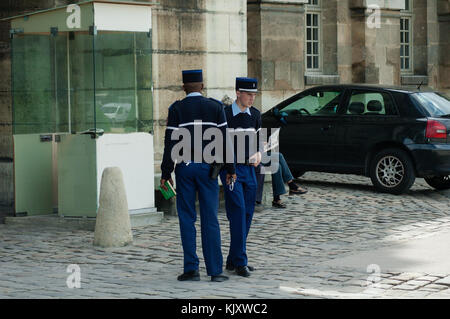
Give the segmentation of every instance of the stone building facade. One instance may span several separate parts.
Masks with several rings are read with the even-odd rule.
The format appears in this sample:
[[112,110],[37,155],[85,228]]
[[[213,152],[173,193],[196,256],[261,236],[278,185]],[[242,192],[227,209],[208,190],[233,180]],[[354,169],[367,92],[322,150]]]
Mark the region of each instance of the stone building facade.
[[[364,83],[394,85],[417,85],[421,83],[443,91],[450,91],[449,61],[448,56],[450,13],[450,0],[331,0],[249,1],[247,9],[248,47],[248,62],[249,74],[262,79],[262,93],[258,102],[264,110],[304,88],[320,84],[345,83]],[[308,65],[310,56],[317,59],[317,63]]]
[[[363,83],[412,86],[420,83],[445,92],[450,92],[450,0],[207,0],[157,0],[152,13],[153,41],[153,110],[155,157],[155,173],[158,173],[163,149],[163,140],[168,108],[173,101],[183,97],[181,86],[181,69],[203,68],[207,95],[219,99],[228,96],[234,98],[234,79],[238,76],[250,76],[259,78],[261,91],[255,104],[264,111],[284,99],[308,87],[321,84],[336,83]],[[11,68],[9,30],[9,21],[0,21],[0,205],[12,205],[13,199],[13,164],[11,88],[10,84]],[[66,0],[5,0],[0,3],[0,18],[51,8],[78,2]],[[145,0],[139,2],[153,2]]]

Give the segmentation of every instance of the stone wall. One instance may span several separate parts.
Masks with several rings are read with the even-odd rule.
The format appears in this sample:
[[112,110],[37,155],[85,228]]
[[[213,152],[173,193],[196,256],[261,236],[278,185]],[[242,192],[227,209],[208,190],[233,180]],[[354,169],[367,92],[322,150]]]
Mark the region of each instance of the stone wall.
[[340,0],[337,6],[337,14],[336,12],[337,20],[337,67],[340,80],[340,83],[352,83],[352,49],[353,51],[352,42],[352,21],[351,12],[349,8],[349,0]]
[[427,0],[414,0],[413,5],[414,18],[413,23],[413,57],[414,71],[413,69],[415,75],[428,75],[427,66],[428,68],[427,62],[428,58],[427,49],[428,40],[427,33]]
[[164,136],[169,106],[176,100],[183,98],[181,71],[185,69],[203,69],[206,95],[220,100],[226,95],[235,98],[235,76],[247,76],[247,8],[245,0],[231,0],[225,1],[205,0],[201,1],[169,0],[161,0],[159,6],[154,9],[153,16],[153,50],[154,112],[155,172],[159,173],[163,150]]
[[264,111],[271,107],[278,102],[290,96],[304,87],[304,51],[305,35],[304,28],[305,20],[303,4],[307,1],[277,1],[248,1],[248,13],[247,17],[248,37],[249,76],[259,78],[261,92],[254,105]]
[[[405,6],[395,7],[391,1],[389,6],[380,6],[380,12],[369,11],[366,3],[362,4],[361,1],[353,1],[353,5],[350,6],[352,21],[352,54],[353,82],[358,83],[383,84],[390,85],[400,85],[400,10]],[[373,20],[374,14],[379,14],[379,21]]]
[[450,61],[449,57],[450,47],[450,0],[439,0],[438,7],[439,38],[439,64],[440,70],[438,86],[440,90],[444,91],[450,94]]

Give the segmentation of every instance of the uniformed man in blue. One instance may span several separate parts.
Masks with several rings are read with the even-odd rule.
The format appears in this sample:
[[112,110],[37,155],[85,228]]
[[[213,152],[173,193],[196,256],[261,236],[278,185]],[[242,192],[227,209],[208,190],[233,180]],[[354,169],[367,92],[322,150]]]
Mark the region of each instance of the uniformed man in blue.
[[[225,113],[229,129],[233,132],[234,153],[236,161],[236,171],[237,179],[233,187],[224,187],[226,212],[230,227],[231,243],[226,265],[227,270],[235,270],[237,274],[244,277],[249,277],[253,267],[247,265],[246,243],[254,213],[257,184],[255,169],[259,164],[261,160],[261,155],[258,138],[261,127],[261,114],[253,105],[257,92],[257,80],[252,78],[236,78],[236,91],[237,99],[232,105],[225,107]],[[221,172],[221,178],[224,185],[226,180],[226,172]],[[240,145],[238,141],[245,141],[244,146]],[[253,151],[251,145],[252,141],[255,146]],[[243,134],[240,139],[238,134]]]
[[[222,275],[223,265],[223,258],[221,250],[221,239],[218,219],[219,193],[218,180],[210,178],[210,165],[205,162],[201,156],[199,161],[197,155],[202,156],[206,141],[194,141],[194,131],[201,126],[202,132],[209,128],[218,128],[226,136],[227,125],[223,107],[221,102],[203,97],[201,93],[203,89],[203,81],[202,70],[188,70],[182,72],[185,93],[187,94],[186,98],[171,105],[168,112],[168,121],[165,136],[165,146],[161,168],[162,172],[161,187],[165,188],[164,184],[167,180],[172,184],[171,174],[174,169],[174,159],[171,155],[173,146],[179,141],[172,139],[172,133],[184,129],[189,130],[191,138],[191,149],[189,149],[191,161],[177,162],[175,170],[177,195],[176,202],[179,221],[181,238],[184,255],[184,273],[177,278],[181,281],[200,281],[199,269],[199,261],[196,251],[196,231],[195,224],[197,216],[196,211],[196,195],[198,195],[200,209],[202,248],[208,276],[211,276],[211,280],[217,282],[225,281],[229,278]],[[230,181],[235,172],[234,162],[225,166],[227,171],[226,179]]]

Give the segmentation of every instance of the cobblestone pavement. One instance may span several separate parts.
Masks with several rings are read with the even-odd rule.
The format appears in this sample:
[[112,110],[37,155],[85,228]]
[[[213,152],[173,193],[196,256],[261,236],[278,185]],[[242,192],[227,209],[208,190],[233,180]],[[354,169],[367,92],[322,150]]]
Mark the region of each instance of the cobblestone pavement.
[[[212,283],[206,275],[198,236],[198,253],[201,260],[201,282],[178,282],[175,277],[182,272],[182,253],[179,236],[178,218],[169,215],[161,225],[133,229],[134,241],[132,246],[110,249],[93,247],[93,232],[0,225],[0,298],[450,298],[450,270],[446,273],[403,273],[382,269],[378,280],[373,280],[372,273],[353,268],[321,266],[322,262],[351,254],[428,236],[450,229],[450,191],[435,192],[420,178],[407,195],[399,196],[375,193],[369,179],[360,176],[307,173],[299,182],[309,189],[309,193],[301,196],[282,196],[289,208],[282,210],[273,210],[268,204],[266,209],[256,212],[247,247],[250,264],[257,268],[250,278],[241,278],[229,272],[230,280],[223,283]],[[70,264],[77,264],[81,271],[81,288],[69,289],[66,282],[70,274],[66,270]],[[228,224],[223,209],[219,213],[222,232],[223,252],[226,258],[229,242]]]

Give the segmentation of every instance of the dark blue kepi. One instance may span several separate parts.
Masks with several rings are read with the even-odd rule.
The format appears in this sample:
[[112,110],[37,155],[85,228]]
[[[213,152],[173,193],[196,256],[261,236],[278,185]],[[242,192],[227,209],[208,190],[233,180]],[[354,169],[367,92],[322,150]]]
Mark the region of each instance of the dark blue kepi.
[[254,92],[258,92],[258,80],[254,78],[243,77],[240,77],[236,78],[236,91]]
[[203,82],[202,70],[200,69],[198,70],[186,70],[182,71],[183,83],[194,83]]

